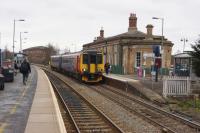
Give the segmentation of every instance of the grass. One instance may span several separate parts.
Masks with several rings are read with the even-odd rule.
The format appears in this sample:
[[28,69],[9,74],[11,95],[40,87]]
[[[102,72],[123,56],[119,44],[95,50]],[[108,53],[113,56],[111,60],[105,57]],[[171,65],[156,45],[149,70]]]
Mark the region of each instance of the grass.
[[200,111],[200,99],[198,99],[194,100],[196,99],[192,100],[180,101],[178,104],[178,106],[185,110],[186,108],[186,110],[189,109],[196,109]]

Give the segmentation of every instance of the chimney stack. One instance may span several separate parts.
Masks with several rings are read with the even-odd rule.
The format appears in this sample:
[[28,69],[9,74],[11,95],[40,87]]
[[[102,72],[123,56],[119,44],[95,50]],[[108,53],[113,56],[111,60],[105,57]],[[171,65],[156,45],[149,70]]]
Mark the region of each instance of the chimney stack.
[[103,38],[104,38],[104,31],[102,26],[100,32],[100,37]]
[[129,25],[128,32],[132,31],[136,31],[137,29],[137,19],[136,14],[132,13],[131,12],[129,19]]
[[153,25],[149,24],[146,26],[147,30],[147,39],[149,38],[153,38],[152,37],[153,33],[152,35]]

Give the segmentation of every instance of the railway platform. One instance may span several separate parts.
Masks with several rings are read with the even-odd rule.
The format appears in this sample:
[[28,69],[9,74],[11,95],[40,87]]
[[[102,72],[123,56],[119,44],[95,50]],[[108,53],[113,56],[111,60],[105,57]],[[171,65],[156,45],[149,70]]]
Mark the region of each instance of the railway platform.
[[25,131],[25,133],[66,133],[66,130],[64,124],[59,108],[56,97],[54,93],[53,89],[44,71],[39,68],[37,68],[38,74],[38,81],[36,89],[36,91],[31,109],[27,123]]
[[0,93],[0,133],[23,133],[26,125],[34,94],[37,83],[37,72],[35,68],[33,66],[32,68],[32,72],[29,76],[26,86],[23,85],[22,78],[22,74],[20,73],[18,73],[15,77],[13,82],[6,82],[5,85],[4,90],[1,90]]
[[29,77],[26,85],[23,85],[22,78],[22,74],[20,73],[17,74],[14,79],[14,82],[6,82],[4,90],[0,90],[0,133],[41,133],[45,132],[52,133],[65,133],[66,131],[56,99],[53,89],[45,73],[40,68],[31,66],[32,71]]
[[106,84],[108,84],[117,87],[121,89],[123,89],[127,91],[133,91],[131,92],[136,93],[141,96],[141,95],[150,100],[154,102],[163,103],[165,103],[166,102],[164,98],[162,96],[162,82],[161,80],[157,82],[152,81],[151,78],[147,78],[143,79],[141,78],[139,79],[133,75],[127,75],[109,74],[104,74],[104,76],[106,80]]

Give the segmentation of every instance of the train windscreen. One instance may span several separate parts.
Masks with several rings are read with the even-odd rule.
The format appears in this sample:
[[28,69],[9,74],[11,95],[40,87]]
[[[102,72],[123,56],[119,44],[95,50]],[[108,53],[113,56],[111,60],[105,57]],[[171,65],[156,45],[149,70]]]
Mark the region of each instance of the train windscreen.
[[96,64],[96,55],[90,55],[90,63],[92,64]]
[[97,64],[102,64],[102,54],[97,54]]
[[83,64],[88,64],[88,55],[87,54],[83,54]]
[[[97,64],[102,64],[103,60],[102,60],[102,55],[101,54],[91,54],[88,56],[88,54],[83,54],[83,64],[88,64],[88,60],[90,60],[90,64],[96,64],[97,63]],[[89,57],[89,58],[88,58]]]

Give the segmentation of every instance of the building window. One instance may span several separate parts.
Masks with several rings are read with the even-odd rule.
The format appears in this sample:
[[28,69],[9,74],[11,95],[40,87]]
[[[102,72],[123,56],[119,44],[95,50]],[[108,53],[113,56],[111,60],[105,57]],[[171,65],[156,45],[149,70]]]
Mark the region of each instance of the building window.
[[140,67],[141,65],[141,52],[136,52],[136,67]]

